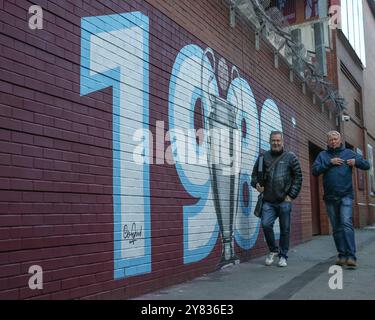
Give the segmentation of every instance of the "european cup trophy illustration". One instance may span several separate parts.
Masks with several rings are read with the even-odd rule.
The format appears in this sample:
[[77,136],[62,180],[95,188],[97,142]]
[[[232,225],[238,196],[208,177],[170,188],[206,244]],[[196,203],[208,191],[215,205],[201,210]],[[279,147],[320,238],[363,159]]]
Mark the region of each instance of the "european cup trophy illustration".
[[[207,130],[207,144],[208,148],[207,157],[212,189],[215,211],[217,216],[222,242],[222,254],[219,266],[220,269],[228,265],[239,263],[239,258],[236,256],[234,248],[234,230],[235,220],[238,208],[239,198],[239,183],[242,151],[241,138],[241,134],[237,124],[238,103],[240,102],[235,91],[233,91],[234,96],[237,101],[235,105],[215,94],[210,94],[210,84],[215,78],[216,61],[214,52],[208,47],[202,55],[201,67],[201,80],[202,90],[205,84],[209,102],[208,114],[205,121]],[[233,72],[238,70],[233,66],[231,76],[229,77],[226,61],[221,58],[218,64],[219,79],[219,83],[222,89],[226,91],[230,78],[233,78]],[[212,75],[204,77],[204,60],[210,53],[213,64]]]
[[236,122],[236,118],[237,108],[226,100],[210,94],[211,111],[208,117],[209,130],[208,147],[208,162],[213,192],[215,209],[218,220],[223,246],[222,255],[219,267],[223,267],[227,265],[239,263],[239,260],[234,251],[234,223],[238,208],[239,184],[241,157],[241,141],[240,132],[237,127]]

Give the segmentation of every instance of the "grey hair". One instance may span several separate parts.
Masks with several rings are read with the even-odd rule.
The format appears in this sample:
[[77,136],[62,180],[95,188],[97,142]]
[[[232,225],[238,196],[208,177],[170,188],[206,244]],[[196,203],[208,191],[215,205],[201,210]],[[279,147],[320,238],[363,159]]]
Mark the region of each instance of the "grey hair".
[[341,138],[341,134],[337,131],[333,130],[331,132],[330,130],[327,134],[327,139],[331,138],[333,136],[339,136],[337,137]]
[[284,140],[284,137],[282,132],[277,130],[273,131],[271,131],[270,136],[270,141],[272,140],[272,136],[275,135],[281,135],[282,140]]

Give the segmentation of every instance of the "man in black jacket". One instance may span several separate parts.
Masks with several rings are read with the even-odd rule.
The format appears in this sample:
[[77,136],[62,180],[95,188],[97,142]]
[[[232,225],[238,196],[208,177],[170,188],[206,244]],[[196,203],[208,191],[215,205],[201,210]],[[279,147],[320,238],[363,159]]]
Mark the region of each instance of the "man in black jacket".
[[[270,137],[271,150],[265,152],[263,161],[264,167],[264,174],[262,178],[258,174],[258,170],[259,156],[253,169],[251,183],[252,187],[263,193],[263,203],[261,219],[261,223],[270,253],[267,255],[265,265],[272,265],[277,255],[279,258],[278,266],[283,267],[287,267],[287,253],[289,248],[290,228],[290,220],[292,205],[292,200],[296,198],[300,191],[302,183],[302,173],[299,161],[294,153],[285,151],[284,150],[283,134],[279,131],[272,131]],[[274,222],[279,217],[280,231],[280,236],[279,249],[275,243],[275,238],[273,228]]]

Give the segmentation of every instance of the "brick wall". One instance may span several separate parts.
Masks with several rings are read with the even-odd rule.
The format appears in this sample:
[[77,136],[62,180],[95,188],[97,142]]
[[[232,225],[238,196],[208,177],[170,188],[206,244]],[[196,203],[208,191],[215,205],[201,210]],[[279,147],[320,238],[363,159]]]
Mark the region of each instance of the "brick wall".
[[[157,132],[157,121],[164,121],[164,134],[174,126],[194,128],[189,117],[195,112],[188,109],[199,100],[207,104],[207,94],[200,91],[200,78],[194,72],[203,70],[205,81],[214,72],[210,90],[236,104],[235,92],[246,99],[240,106],[247,124],[246,137],[249,144],[245,152],[242,170],[251,172],[251,163],[268,136],[261,133],[281,124],[285,135],[286,148],[295,152],[300,159],[304,177],[301,194],[294,203],[291,238],[294,245],[311,237],[311,203],[309,185],[309,141],[324,149],[326,131],[335,128],[334,119],[329,119],[328,113],[312,103],[311,94],[303,95],[299,81],[289,82],[289,70],[283,62],[277,70],[273,64],[273,53],[264,41],[259,52],[254,49],[254,33],[242,18],[238,17],[236,29],[229,28],[227,8],[222,1],[210,0],[197,2],[183,1],[36,1],[43,9],[43,30],[29,30],[28,24],[30,1],[6,1],[0,4],[0,299],[127,298],[190,279],[217,268],[222,255],[222,240],[217,223],[207,166],[181,166],[163,162],[155,164],[157,151],[173,157],[173,143],[162,140],[141,148],[146,154],[152,152],[152,164],[136,165],[132,161],[136,143],[130,137],[138,129],[148,130],[155,136]],[[240,209],[234,252],[244,261],[266,253],[265,242],[257,220],[251,215],[256,195],[241,182]],[[43,267],[43,290],[30,290],[28,269],[32,264]],[[212,57],[200,58],[208,47],[212,50],[216,64],[221,60],[220,71],[216,68]],[[189,216],[189,210],[196,210],[199,214]],[[184,74],[179,68],[187,67]],[[270,112],[262,117],[263,110]]]
[[[375,53],[375,44],[374,46],[375,35],[371,31],[374,27],[375,23],[373,14],[371,10],[367,1],[364,1],[364,7],[363,5],[364,15],[364,31],[366,46],[366,68],[364,71],[364,98],[365,104],[366,116],[370,119],[375,117],[374,104],[374,85],[371,79],[372,72],[375,70],[375,62],[372,58]],[[374,137],[375,135],[375,124],[369,121],[365,124],[370,134]]]
[[[363,94],[364,98],[364,109],[365,125],[367,130],[366,139],[366,145],[369,144],[375,149],[375,125],[373,120],[375,116],[374,99],[375,101],[375,85],[371,78],[375,71],[375,61],[370,57],[373,57],[375,53],[375,48],[374,41],[375,35],[371,31],[375,26],[374,16],[367,1],[364,1],[364,31],[366,47],[366,68],[364,71],[364,90]],[[375,195],[370,193],[368,201],[370,203],[369,210],[368,223],[375,223]],[[373,156],[374,158],[374,151]]]

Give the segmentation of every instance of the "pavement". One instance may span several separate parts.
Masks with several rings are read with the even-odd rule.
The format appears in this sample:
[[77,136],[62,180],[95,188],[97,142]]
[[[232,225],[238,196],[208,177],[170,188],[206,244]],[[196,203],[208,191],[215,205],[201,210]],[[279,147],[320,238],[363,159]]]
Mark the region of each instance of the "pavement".
[[[134,300],[375,300],[375,225],[355,230],[357,249],[358,268],[354,270],[335,266],[330,270],[336,260],[337,255],[332,236],[316,236],[311,240],[291,248],[288,254],[288,266],[284,268],[278,267],[276,262],[273,266],[264,266],[265,256],[227,268],[201,276],[191,281],[170,287],[135,298]],[[340,286],[340,275],[342,275],[341,280],[342,286]]]

